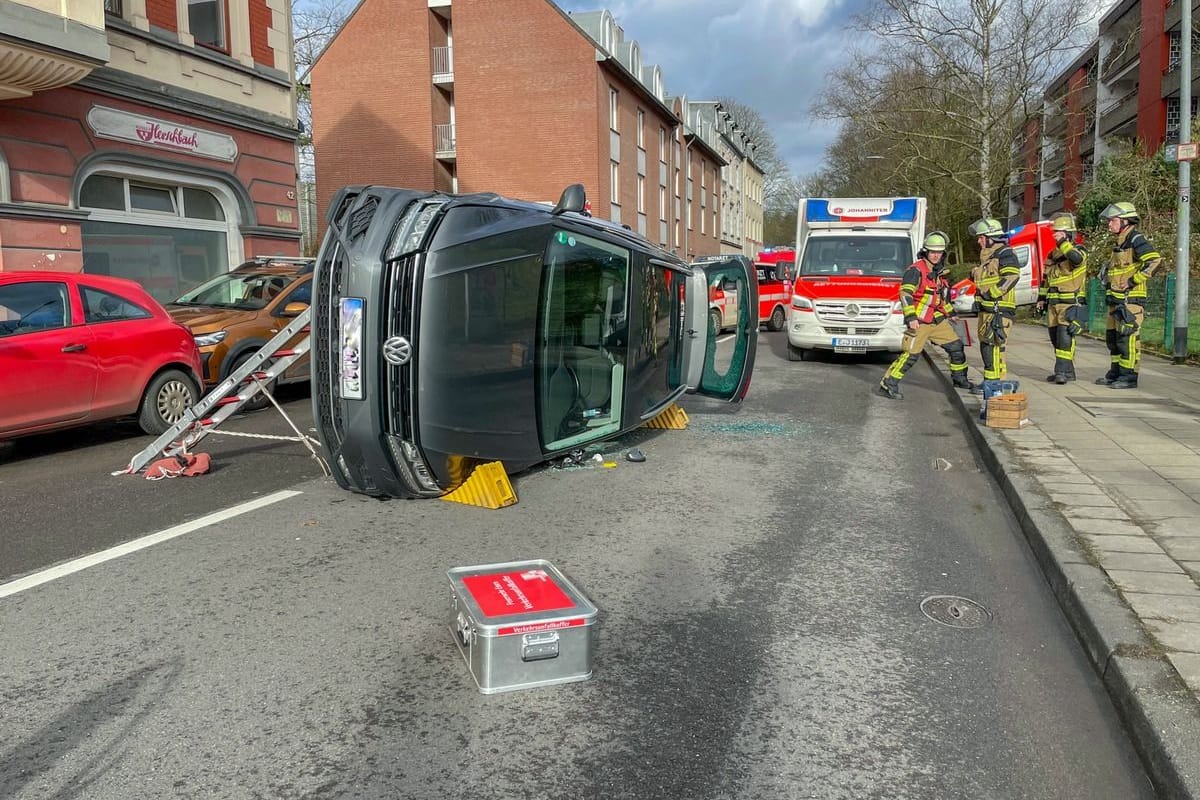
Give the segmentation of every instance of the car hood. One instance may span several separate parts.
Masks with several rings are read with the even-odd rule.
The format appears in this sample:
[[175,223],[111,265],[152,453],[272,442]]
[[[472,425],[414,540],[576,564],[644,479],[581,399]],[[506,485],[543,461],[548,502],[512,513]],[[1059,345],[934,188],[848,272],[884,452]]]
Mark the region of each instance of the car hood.
[[224,329],[236,324],[251,321],[256,318],[257,312],[243,310],[197,306],[167,306],[167,310],[173,320],[184,325],[196,333],[206,333]]
[[815,299],[848,299],[893,300],[898,297],[900,282],[899,278],[861,277],[819,277],[801,276],[793,286],[793,293]]

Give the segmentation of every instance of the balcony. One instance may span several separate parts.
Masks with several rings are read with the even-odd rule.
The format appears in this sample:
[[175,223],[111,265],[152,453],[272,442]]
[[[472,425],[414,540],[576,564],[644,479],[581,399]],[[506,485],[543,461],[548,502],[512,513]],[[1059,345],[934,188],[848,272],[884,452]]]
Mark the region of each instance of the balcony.
[[453,65],[453,56],[452,47],[432,47],[432,79],[434,84],[442,86],[452,87],[454,82]]
[[1118,39],[1115,43],[1101,70],[1102,79],[1107,83],[1111,83],[1130,78],[1131,72],[1136,78],[1136,71],[1131,69],[1139,63],[1139,29]]
[[1050,180],[1061,176],[1065,166],[1066,156],[1065,149],[1060,147],[1056,147],[1046,151],[1046,155],[1042,167],[1042,174],[1044,179]]
[[1050,136],[1065,132],[1067,124],[1067,115],[1057,106],[1050,106],[1044,116],[1044,130],[1045,134]]
[[[1182,71],[1177,63],[1174,68],[1163,75],[1161,87],[1161,98],[1177,97],[1180,91]],[[1198,96],[1198,82],[1200,82],[1200,59],[1193,56],[1192,69],[1192,97]]]
[[17,0],[5,4],[4,36],[0,41],[0,100],[24,97],[76,83],[109,60],[109,48],[104,27],[104,19],[107,6],[105,0],[78,0],[74,3],[57,0]]
[[449,161],[456,161],[455,124],[436,124],[435,129],[435,159]]
[[[1164,31],[1170,32],[1176,30],[1180,27],[1182,14],[1181,15],[1182,3],[1180,0],[1175,0],[1166,10],[1164,17]],[[1192,4],[1194,18],[1200,18],[1200,0],[1198,0]]]
[[1108,104],[1100,110],[1100,121],[1099,132],[1101,136],[1122,135],[1132,132],[1137,110],[1137,92],[1136,88],[1116,100]]
[[1040,216],[1044,218],[1063,210],[1065,206],[1065,198],[1063,192],[1057,191],[1055,194],[1047,196],[1042,200]]

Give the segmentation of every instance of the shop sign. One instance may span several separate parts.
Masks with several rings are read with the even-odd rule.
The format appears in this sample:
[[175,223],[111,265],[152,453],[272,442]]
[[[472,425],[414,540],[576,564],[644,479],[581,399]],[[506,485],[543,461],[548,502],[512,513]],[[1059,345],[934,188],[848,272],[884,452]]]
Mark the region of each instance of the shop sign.
[[96,105],[89,110],[87,117],[88,124],[97,136],[197,156],[232,162],[238,154],[237,144],[233,138],[225,134],[185,126],[174,122],[102,106]]

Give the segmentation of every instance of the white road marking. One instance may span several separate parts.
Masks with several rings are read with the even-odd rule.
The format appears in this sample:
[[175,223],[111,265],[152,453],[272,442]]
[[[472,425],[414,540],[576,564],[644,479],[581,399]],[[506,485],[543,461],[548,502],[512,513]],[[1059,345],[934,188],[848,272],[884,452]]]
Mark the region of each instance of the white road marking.
[[731,340],[735,338],[736,334],[730,334],[722,338],[719,338],[716,340],[718,344],[726,342]]
[[301,491],[283,490],[165,529],[87,556],[83,556],[7,583],[0,584],[0,598],[6,597],[157,544],[301,494]]

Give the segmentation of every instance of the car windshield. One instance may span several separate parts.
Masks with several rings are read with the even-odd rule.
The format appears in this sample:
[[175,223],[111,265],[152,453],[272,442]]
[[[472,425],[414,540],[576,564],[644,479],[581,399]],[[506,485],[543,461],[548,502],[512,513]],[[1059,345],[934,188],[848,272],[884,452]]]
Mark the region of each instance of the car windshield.
[[255,272],[232,272],[217,277],[184,294],[172,303],[173,305],[202,306],[248,310],[260,310],[280,294],[296,279],[296,275]]
[[811,238],[806,244],[800,269],[800,275],[900,277],[913,261],[910,239],[906,236],[832,236]]

